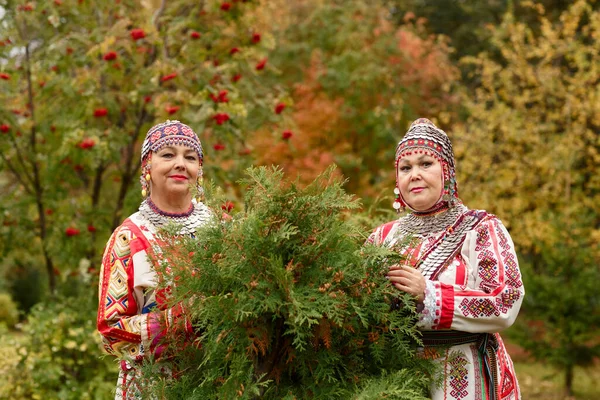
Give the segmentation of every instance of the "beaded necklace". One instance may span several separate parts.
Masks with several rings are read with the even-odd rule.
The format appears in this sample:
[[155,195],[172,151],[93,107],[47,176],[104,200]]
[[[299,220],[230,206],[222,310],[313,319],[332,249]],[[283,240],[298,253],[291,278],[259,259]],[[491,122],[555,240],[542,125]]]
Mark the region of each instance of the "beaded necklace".
[[423,237],[437,233],[454,224],[460,216],[468,211],[467,207],[461,203],[456,204],[451,207],[444,200],[432,209],[425,212],[412,212],[405,216],[399,219],[398,224],[399,233],[403,236],[412,235]]
[[172,213],[163,211],[156,206],[148,196],[141,204],[139,208],[139,215],[157,230],[164,228],[169,225],[176,224],[179,228],[179,234],[184,235],[193,235],[200,226],[208,222],[211,216],[211,212],[204,204],[199,202],[191,204],[189,209],[185,212],[181,213]]
[[157,214],[167,217],[172,218],[186,218],[190,216],[194,210],[194,206],[192,202],[190,205],[187,211],[180,213],[173,213],[164,211],[159,208],[151,199],[152,198],[148,198],[146,201],[148,205],[156,215]]

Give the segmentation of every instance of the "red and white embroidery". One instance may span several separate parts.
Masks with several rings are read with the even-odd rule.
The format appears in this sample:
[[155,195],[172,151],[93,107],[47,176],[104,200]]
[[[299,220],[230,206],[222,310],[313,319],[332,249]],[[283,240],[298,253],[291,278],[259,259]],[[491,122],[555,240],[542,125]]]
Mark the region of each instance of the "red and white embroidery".
[[447,377],[451,396],[456,399],[466,399],[469,395],[468,388],[469,384],[468,377],[468,367],[469,361],[464,357],[456,355],[451,355],[448,364],[449,369]]
[[[435,272],[427,275],[424,306],[417,326],[423,330],[453,330],[471,332],[497,332],[511,325],[518,313],[524,294],[523,285],[514,246],[507,231],[497,218],[484,212],[476,211],[478,220],[469,220],[476,223],[464,231],[464,237],[454,236],[452,242],[457,246],[456,251],[448,247],[439,251],[436,247],[445,231],[420,237],[408,253],[420,260],[426,254],[428,258],[428,269]],[[442,355],[437,359],[448,373],[443,387],[432,387],[431,398],[435,400],[468,399],[481,400],[487,398],[487,386],[482,383],[481,364],[476,345],[451,346],[445,354],[456,353],[460,357],[450,366],[451,357]],[[513,366],[499,335],[494,334],[499,345],[496,367],[499,385],[499,400],[520,399],[520,394]],[[398,225],[402,223],[402,219],[378,228],[370,238],[371,242],[380,245],[387,245],[405,239]],[[435,264],[434,260],[444,260],[442,265]],[[467,370],[464,380],[459,377]],[[461,358],[469,363],[460,362]]]

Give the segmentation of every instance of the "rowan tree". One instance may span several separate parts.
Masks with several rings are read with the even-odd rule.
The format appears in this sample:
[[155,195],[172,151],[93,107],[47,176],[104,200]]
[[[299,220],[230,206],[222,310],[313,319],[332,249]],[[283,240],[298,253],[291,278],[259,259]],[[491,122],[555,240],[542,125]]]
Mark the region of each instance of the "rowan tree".
[[390,10],[383,1],[321,2],[316,0],[296,1],[276,8],[278,24],[273,28],[279,40],[272,56],[281,71],[278,79],[290,87],[289,97],[281,99],[285,107],[282,113],[290,115],[295,126],[267,125],[253,136],[252,143],[256,149],[257,163],[280,165],[291,176],[299,175],[302,182],[309,183],[332,162],[339,166],[339,173],[348,179],[347,190],[365,199],[366,205],[385,194],[392,202],[393,174],[393,154],[396,145],[412,120],[425,115],[446,127],[454,120],[456,100],[451,89],[458,79],[458,70],[448,58],[451,51],[444,37],[428,34],[426,22],[408,14],[402,25],[396,27],[390,19]]
[[253,25],[252,13],[260,12],[258,5],[244,2],[131,1],[107,2],[66,0],[50,2],[8,2],[3,20],[0,54],[2,69],[0,77],[0,136],[2,187],[1,215],[4,255],[26,245],[32,253],[39,254],[47,273],[50,292],[56,289],[56,277],[77,273],[81,258],[95,264],[108,235],[138,204],[139,148],[149,126],[166,119],[179,119],[189,124],[201,135],[206,155],[206,175],[222,183],[235,183],[241,170],[250,164],[252,155],[247,152],[247,133],[259,127],[267,117],[282,120],[265,101],[283,89],[266,86],[261,79],[273,69],[267,61],[274,44],[257,40],[261,34]]
[[[268,33],[257,30],[252,14],[260,12],[260,4],[241,1],[92,1],[59,0],[42,2],[4,1],[0,42],[0,246],[4,277],[13,279],[6,286],[24,296],[31,296],[14,282],[33,281],[16,275],[43,265],[49,291],[57,294],[49,301],[40,302],[29,315],[20,341],[3,337],[3,348],[15,349],[15,356],[5,371],[2,392],[25,398],[49,398],[82,399],[114,393],[117,367],[97,358],[101,352],[93,318],[97,305],[97,268],[101,252],[112,229],[139,206],[139,150],[146,131],[156,123],[176,118],[190,125],[201,137],[205,153],[205,174],[223,185],[233,183],[252,158],[247,146],[247,134],[260,126],[266,118],[284,121],[285,116],[274,113],[269,100],[283,91],[263,82],[275,70],[267,59],[275,43],[256,39]],[[27,286],[34,293],[42,288]]]

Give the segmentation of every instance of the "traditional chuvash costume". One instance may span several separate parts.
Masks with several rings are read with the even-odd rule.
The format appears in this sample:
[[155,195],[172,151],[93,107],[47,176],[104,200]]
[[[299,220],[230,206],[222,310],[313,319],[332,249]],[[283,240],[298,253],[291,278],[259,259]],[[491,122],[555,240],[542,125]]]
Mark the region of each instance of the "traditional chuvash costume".
[[[152,155],[167,146],[184,145],[195,150],[202,166],[203,156],[201,144],[195,132],[188,126],[177,121],[168,121],[150,128],[143,143],[141,152],[142,168],[141,182],[145,199],[141,204],[138,211],[125,220],[113,233],[108,242],[103,256],[99,286],[99,304],[97,324],[106,351],[121,358],[119,380],[115,399],[125,399],[140,398],[135,380],[138,373],[136,369],[147,354],[159,357],[164,346],[160,343],[167,333],[164,329],[182,329],[184,334],[193,334],[190,322],[186,317],[185,309],[182,304],[166,309],[161,293],[157,293],[157,275],[153,256],[161,249],[156,236],[160,229],[176,223],[180,228],[179,234],[193,236],[197,229],[211,219],[211,211],[201,201],[192,201],[189,210],[183,213],[168,213],[161,210],[150,200],[150,171]],[[202,171],[200,166],[197,185],[198,193],[201,194]]]
[[520,399],[520,392],[512,361],[498,332],[512,325],[518,314],[524,295],[524,289],[513,243],[508,232],[498,218],[482,210],[470,210],[459,200],[455,174],[455,161],[451,143],[447,135],[427,119],[417,119],[397,146],[395,161],[397,171],[400,158],[414,153],[431,155],[442,164],[444,185],[438,201],[430,210],[417,211],[404,201],[397,183],[394,208],[401,211],[407,207],[411,210],[407,215],[377,228],[369,238],[370,243],[385,246],[400,246],[402,253],[407,256],[406,263],[420,270],[426,280],[426,290],[418,324],[423,334],[423,355],[434,359],[441,365],[444,376],[441,386],[431,387],[432,399],[491,400]]

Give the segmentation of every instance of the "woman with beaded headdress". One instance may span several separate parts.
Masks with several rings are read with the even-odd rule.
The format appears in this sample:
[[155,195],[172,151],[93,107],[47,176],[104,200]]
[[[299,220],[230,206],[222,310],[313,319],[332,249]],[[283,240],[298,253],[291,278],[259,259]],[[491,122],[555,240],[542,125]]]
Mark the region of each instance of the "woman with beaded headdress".
[[157,234],[167,226],[176,226],[180,235],[194,235],[197,229],[211,220],[211,212],[203,203],[193,197],[194,192],[201,197],[203,153],[200,141],[196,133],[188,126],[178,121],[168,121],[151,128],[147,133],[141,149],[141,180],[143,200],[138,211],[126,219],[113,233],[108,242],[103,256],[99,287],[99,304],[97,324],[106,351],[121,358],[119,379],[115,399],[136,399],[140,397],[136,382],[139,366],[147,355],[157,359],[164,349],[163,338],[172,330],[180,330],[183,335],[193,335],[192,326],[186,315],[186,307],[182,303],[168,309],[164,304],[164,295],[156,292],[157,274],[152,256],[161,250]]
[[390,266],[387,277],[394,287],[415,297],[419,319],[417,324],[423,335],[422,355],[435,360],[441,366],[442,380],[431,387],[431,399],[459,399],[482,400],[520,399],[520,392],[512,361],[498,332],[512,325],[518,314],[524,295],[524,289],[513,243],[507,230],[497,217],[482,210],[469,210],[458,197],[455,170],[455,161],[451,143],[446,133],[427,119],[421,118],[412,123],[407,133],[397,146],[395,159],[396,181],[394,208],[401,212],[408,208],[408,213],[396,220],[378,227],[369,238],[370,243],[396,248],[406,256],[404,264]]

